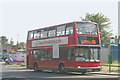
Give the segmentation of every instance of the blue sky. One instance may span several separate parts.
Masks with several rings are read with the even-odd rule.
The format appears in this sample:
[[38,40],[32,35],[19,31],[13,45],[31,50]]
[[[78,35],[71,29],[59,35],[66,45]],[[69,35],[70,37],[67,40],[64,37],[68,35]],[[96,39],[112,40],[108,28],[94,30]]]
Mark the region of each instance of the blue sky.
[[[117,1],[110,1],[94,2],[83,2],[79,1],[79,2],[72,0],[70,2],[66,1],[56,2],[54,1],[50,2],[46,1],[42,2],[36,2],[32,0],[31,1],[33,2],[27,2],[29,1],[23,2],[17,2],[13,1],[11,2],[2,2],[1,7],[1,12],[0,14],[2,18],[1,19],[1,31],[0,36],[3,35],[7,36],[10,41],[12,38],[16,45],[17,40],[19,40],[19,42],[26,42],[27,35],[27,31],[34,29],[40,28],[42,27],[46,27],[50,26],[64,23],[74,21],[80,21],[80,17],[84,17],[87,12],[90,13],[97,13],[99,12],[103,14],[111,20],[112,24],[110,25],[113,30],[113,32],[116,36],[118,32],[118,5]],[[19,33],[19,38],[18,36]]]

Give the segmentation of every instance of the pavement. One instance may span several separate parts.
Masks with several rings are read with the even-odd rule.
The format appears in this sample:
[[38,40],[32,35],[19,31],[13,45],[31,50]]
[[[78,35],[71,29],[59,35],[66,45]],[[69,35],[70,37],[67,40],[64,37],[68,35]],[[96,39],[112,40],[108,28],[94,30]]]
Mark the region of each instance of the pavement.
[[109,75],[120,76],[120,72],[113,72],[105,71],[102,71],[98,72],[90,72],[90,74],[98,74],[105,75]]

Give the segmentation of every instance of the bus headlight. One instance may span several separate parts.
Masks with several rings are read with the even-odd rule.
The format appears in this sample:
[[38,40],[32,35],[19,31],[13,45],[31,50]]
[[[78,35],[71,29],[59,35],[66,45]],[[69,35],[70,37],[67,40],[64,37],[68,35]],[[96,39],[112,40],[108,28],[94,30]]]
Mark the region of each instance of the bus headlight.
[[81,66],[78,66],[78,68],[81,68]]

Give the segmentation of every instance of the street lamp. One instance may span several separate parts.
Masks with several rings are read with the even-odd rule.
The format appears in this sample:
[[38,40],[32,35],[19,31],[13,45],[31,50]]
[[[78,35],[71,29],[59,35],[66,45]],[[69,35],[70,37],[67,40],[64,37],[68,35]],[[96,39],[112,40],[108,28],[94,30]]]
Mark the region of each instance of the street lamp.
[[19,43],[19,34],[17,34],[17,46]]

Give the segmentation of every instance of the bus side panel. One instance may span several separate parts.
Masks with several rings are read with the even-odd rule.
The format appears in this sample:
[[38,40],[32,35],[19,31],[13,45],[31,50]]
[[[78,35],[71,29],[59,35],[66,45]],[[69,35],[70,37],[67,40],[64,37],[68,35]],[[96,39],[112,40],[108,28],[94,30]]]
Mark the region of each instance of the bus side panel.
[[31,57],[31,53],[30,55],[31,51],[31,50],[28,51],[27,60],[27,66],[30,66],[28,67],[33,68],[34,62],[34,61]]

